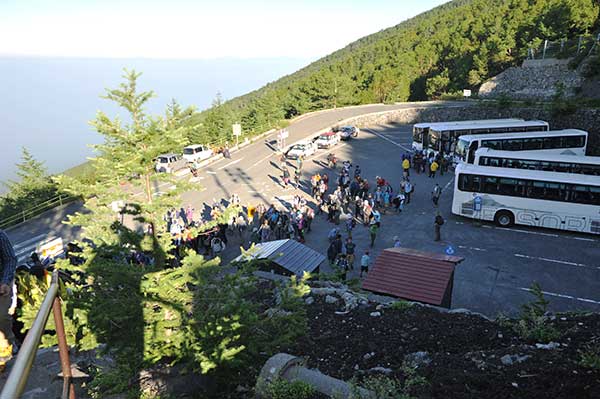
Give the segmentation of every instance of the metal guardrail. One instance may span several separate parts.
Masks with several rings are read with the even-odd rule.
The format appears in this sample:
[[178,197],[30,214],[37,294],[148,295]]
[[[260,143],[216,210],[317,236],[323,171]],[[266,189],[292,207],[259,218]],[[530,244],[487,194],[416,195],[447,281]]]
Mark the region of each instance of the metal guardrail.
[[69,355],[64,326],[60,301],[58,294],[59,285],[58,272],[56,269],[52,275],[51,283],[34,321],[21,347],[18,355],[0,395],[0,399],[12,399],[19,398],[22,394],[25,388],[40,342],[43,333],[50,313],[52,310],[54,318],[63,378],[63,384],[62,399],[75,399],[75,394],[70,365]]
[[0,221],[0,229],[4,229],[24,222],[46,211],[56,207],[61,206],[76,199],[76,197],[64,194],[61,194],[30,208],[23,210],[16,214]]

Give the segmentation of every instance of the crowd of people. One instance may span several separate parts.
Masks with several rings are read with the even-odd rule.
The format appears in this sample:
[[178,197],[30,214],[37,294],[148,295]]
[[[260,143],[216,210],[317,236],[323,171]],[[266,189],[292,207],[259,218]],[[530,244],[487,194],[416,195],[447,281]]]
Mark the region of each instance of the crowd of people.
[[[227,203],[227,207],[214,199],[207,219],[195,218],[195,210],[189,205],[185,208],[171,210],[166,216],[168,228],[173,238],[175,262],[179,262],[181,250],[187,248],[210,257],[218,256],[224,251],[232,237],[238,237],[243,246],[248,247],[253,244],[282,239],[294,239],[304,243],[316,216],[323,214],[333,226],[328,235],[329,243],[327,254],[330,264],[345,276],[349,270],[353,270],[356,257],[356,244],[353,240],[353,232],[360,224],[369,230],[369,248],[374,247],[382,222],[382,215],[391,212],[401,213],[411,202],[416,186],[410,179],[411,170],[418,174],[428,168],[430,177],[434,179],[439,169],[442,174],[448,170],[448,160],[439,156],[426,156],[418,152],[414,154],[403,153],[401,162],[403,173],[400,183],[395,189],[390,181],[381,176],[376,176],[372,184],[363,176],[360,166],[345,160],[338,169],[337,161],[329,164],[329,173],[317,173],[311,176],[309,193],[313,200],[310,204],[300,191],[286,206],[267,205],[263,204],[241,206],[239,197],[234,193]],[[280,168],[284,188],[290,187],[291,183],[287,160],[282,156]],[[303,158],[299,157],[294,168],[294,185],[299,190],[303,188],[301,182]],[[366,249],[360,258],[361,276],[368,271],[371,261],[370,251]],[[437,211],[434,223],[434,240],[441,240],[441,227],[445,221]],[[434,208],[438,206],[442,189],[436,182],[430,195]],[[227,218],[222,217],[228,209]],[[400,245],[397,238],[394,245]],[[330,181],[330,175],[336,177]],[[194,235],[193,231],[202,231]],[[347,237],[342,239],[342,232]]]

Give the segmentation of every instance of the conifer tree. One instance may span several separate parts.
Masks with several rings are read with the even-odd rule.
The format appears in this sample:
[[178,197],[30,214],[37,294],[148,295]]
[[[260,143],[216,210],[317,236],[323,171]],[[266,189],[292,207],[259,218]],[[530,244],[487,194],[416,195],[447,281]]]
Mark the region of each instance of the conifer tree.
[[[117,89],[108,90],[103,98],[112,101],[128,112],[129,122],[123,123],[119,118],[111,119],[103,112],[98,112],[96,119],[90,123],[105,138],[104,143],[93,146],[99,155],[91,160],[97,178],[93,184],[81,184],[74,179],[62,176],[58,179],[66,191],[85,197],[85,207],[89,212],[76,214],[70,218],[70,223],[83,226],[87,238],[104,247],[119,247],[125,244],[140,245],[141,230],[151,231],[150,238],[153,252],[158,266],[164,264],[164,256],[171,248],[170,237],[166,230],[166,223],[163,218],[169,208],[177,205],[177,196],[185,189],[190,189],[189,185],[166,174],[155,174],[154,161],[159,154],[171,152],[184,146],[190,127],[184,123],[183,111],[174,103],[164,117],[151,117],[145,114],[145,105],[154,96],[154,92],[137,92],[137,83],[140,73],[125,70],[124,81]],[[125,205],[120,211],[125,217],[115,213],[114,206]],[[160,188],[168,185],[171,189]]]

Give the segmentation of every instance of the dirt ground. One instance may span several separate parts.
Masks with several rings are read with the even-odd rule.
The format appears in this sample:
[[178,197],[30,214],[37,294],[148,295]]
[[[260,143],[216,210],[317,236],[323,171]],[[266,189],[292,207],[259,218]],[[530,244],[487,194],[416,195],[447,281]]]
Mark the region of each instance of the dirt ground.
[[[556,342],[561,345],[554,349],[538,349],[534,342],[522,340],[508,324],[489,321],[475,315],[441,313],[434,309],[418,306],[403,309],[383,308],[376,309],[376,305],[362,306],[346,314],[335,314],[342,307],[339,303],[329,304],[321,297],[315,297],[314,304],[307,306],[310,330],[308,335],[286,351],[306,358],[309,367],[318,369],[324,373],[344,380],[361,379],[371,374],[376,367],[385,368],[391,377],[403,381],[406,377],[401,369],[404,362],[418,352],[425,352],[414,365],[418,364],[417,374],[426,378],[426,384],[411,390],[411,396],[424,398],[600,398],[600,371],[582,367],[579,362],[586,343],[595,342],[597,347],[600,334],[600,314],[557,315],[551,323],[562,333]],[[377,310],[381,316],[371,316]]]

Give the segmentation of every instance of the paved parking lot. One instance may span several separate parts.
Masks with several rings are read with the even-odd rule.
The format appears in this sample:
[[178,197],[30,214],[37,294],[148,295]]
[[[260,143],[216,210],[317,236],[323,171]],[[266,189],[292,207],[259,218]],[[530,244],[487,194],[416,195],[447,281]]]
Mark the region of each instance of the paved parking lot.
[[[379,239],[375,247],[375,253],[391,245],[393,236],[398,235],[403,246],[428,251],[444,253],[448,246],[452,246],[458,255],[466,258],[456,269],[452,307],[464,307],[490,315],[502,312],[513,314],[519,311],[519,306],[532,298],[527,290],[535,280],[539,283],[550,301],[552,310],[559,311],[582,309],[600,311],[600,237],[595,236],[519,226],[507,229],[499,228],[490,223],[481,224],[451,214],[453,173],[431,179],[423,175],[416,175],[411,170],[411,180],[416,184],[413,200],[400,215],[384,215]],[[404,150],[410,148],[411,138],[411,126],[380,126],[364,130],[361,138],[339,149],[340,157],[360,164],[364,175],[372,181],[377,174],[391,180],[396,188],[401,177],[400,157]],[[442,243],[433,242],[433,222],[435,211],[430,198],[432,188],[435,182],[444,188],[440,203],[440,209],[447,222],[442,227]],[[363,247],[368,244],[368,232],[362,227],[356,235]],[[326,242],[317,246],[324,252]]]
[[[403,246],[420,250],[443,253],[449,245],[455,249],[456,255],[465,257],[465,261],[458,266],[455,275],[452,306],[466,308],[493,316],[501,312],[513,314],[519,311],[519,305],[532,299],[527,290],[535,280],[539,283],[550,301],[552,310],[561,311],[587,309],[600,312],[600,237],[518,226],[510,229],[500,229],[489,223],[479,224],[451,214],[453,173],[434,179],[411,172],[411,179],[416,187],[412,202],[401,214],[389,213],[383,216],[381,229],[373,251],[375,258],[381,250],[392,246],[394,236],[398,235]],[[192,204],[198,211],[215,199],[227,198],[234,193],[240,195],[243,204],[255,204],[259,202],[285,204],[300,190],[291,189],[285,190],[281,187],[277,156],[272,150],[271,137],[234,154],[231,159],[223,159],[202,170],[196,180],[201,188],[182,195],[182,205]],[[411,126],[393,125],[363,129],[359,138],[339,144],[333,150],[341,160],[349,159],[354,165],[359,164],[365,177],[373,184],[377,174],[391,181],[396,191],[401,178],[401,154],[411,146]],[[433,242],[433,223],[435,212],[431,199],[431,191],[435,181],[444,188],[439,207],[447,222],[442,227],[442,242]],[[326,237],[332,226],[320,215],[313,225],[314,231],[307,236],[307,244],[325,254],[328,243]],[[329,170],[323,166],[327,151],[321,151],[304,162],[303,177],[304,188],[308,188],[310,175]],[[369,241],[367,228],[360,226],[353,233],[359,254],[368,247]],[[238,254],[239,240],[234,240],[224,260],[231,259]],[[310,129],[295,132],[294,140],[309,136]],[[16,244],[24,240],[15,239],[21,230],[10,232]],[[355,270],[349,277],[359,274]]]

